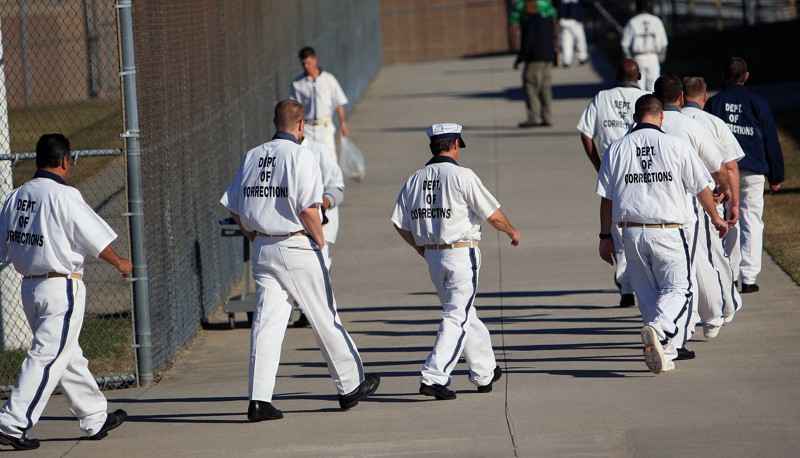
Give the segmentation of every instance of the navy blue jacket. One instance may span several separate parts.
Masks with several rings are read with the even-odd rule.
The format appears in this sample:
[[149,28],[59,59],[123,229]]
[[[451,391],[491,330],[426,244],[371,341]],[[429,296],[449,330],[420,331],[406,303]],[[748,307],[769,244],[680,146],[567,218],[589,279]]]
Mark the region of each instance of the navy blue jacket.
[[541,14],[537,13],[532,15],[526,15],[521,22],[521,45],[517,58],[517,62],[553,62],[556,56],[555,45],[555,22],[553,18],[544,18]]
[[745,156],[739,163],[739,168],[755,173],[765,175],[770,183],[779,183],[784,181],[784,168],[783,157],[773,116],[766,101],[743,86],[739,85],[733,85],[726,88],[710,99],[705,106],[706,111],[717,116],[727,123],[745,152]]

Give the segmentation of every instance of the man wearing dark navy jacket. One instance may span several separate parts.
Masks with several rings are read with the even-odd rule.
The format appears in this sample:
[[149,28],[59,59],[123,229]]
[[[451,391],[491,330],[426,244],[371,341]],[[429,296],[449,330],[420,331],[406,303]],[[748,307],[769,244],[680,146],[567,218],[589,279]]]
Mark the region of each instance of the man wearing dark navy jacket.
[[[750,91],[744,86],[750,76],[745,59],[735,57],[730,60],[726,73],[727,87],[709,100],[704,109],[725,121],[739,142],[745,153],[745,157],[738,163],[741,173],[740,222],[741,230],[737,244],[736,234],[731,235],[732,240],[726,240],[726,245],[731,248],[734,266],[739,268],[735,278],[740,278],[742,293],[758,292],[757,277],[761,270],[761,262],[764,224],[762,219],[764,203],[763,197],[765,181],[769,183],[771,192],[778,192],[784,179],[784,169],[783,158],[774,119],[767,103],[764,99]],[[740,262],[735,262],[740,253]]]

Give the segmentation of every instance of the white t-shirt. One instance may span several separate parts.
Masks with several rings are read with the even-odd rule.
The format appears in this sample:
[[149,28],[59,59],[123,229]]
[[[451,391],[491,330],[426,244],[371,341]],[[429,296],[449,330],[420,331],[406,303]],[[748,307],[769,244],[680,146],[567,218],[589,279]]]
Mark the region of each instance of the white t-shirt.
[[676,136],[685,140],[692,146],[709,172],[713,173],[719,171],[720,167],[723,162],[723,157],[721,146],[704,126],[697,121],[679,111],[668,109],[664,109],[664,118],[661,130],[670,135]]
[[611,146],[602,160],[597,183],[597,194],[613,202],[613,222],[644,223],[675,223],[686,225],[694,220],[694,214],[686,194],[695,195],[708,187],[713,188],[714,183],[710,175],[690,145],[684,140],[665,134],[654,125],[641,124]]
[[326,144],[305,139],[302,144],[315,154],[319,162],[320,166],[321,177],[323,182],[323,195],[329,198],[333,206],[324,212],[328,219],[328,223],[322,226],[326,242],[331,243],[336,243],[339,227],[339,206],[343,202],[345,185],[342,171],[336,160],[335,152]]
[[634,124],[633,116],[636,100],[648,93],[637,86],[621,86],[599,92],[592,100],[584,111],[577,127],[578,131],[593,139],[601,157],[611,144],[625,135]]
[[309,120],[331,119],[336,108],[347,104],[348,100],[337,79],[330,73],[323,70],[315,80],[304,74],[297,77],[292,83],[290,89],[290,98],[303,104],[305,111],[305,118]]
[[78,190],[65,184],[61,178],[49,173],[39,171],[35,178],[27,182],[7,196],[0,214],[0,233],[4,239],[0,246],[0,259],[10,262],[18,272],[24,276],[43,275],[49,273],[72,274],[82,274],[85,256],[96,257],[118,237],[112,229],[85,201]]
[[481,224],[501,206],[472,170],[461,166],[451,159],[444,157],[434,157],[427,165],[409,177],[398,196],[391,220],[398,228],[411,232],[418,246],[436,244],[449,244],[460,241],[477,241],[481,239]]
[[241,166],[219,202],[232,213],[239,215],[242,225],[247,229],[269,235],[283,235],[304,230],[299,214],[313,205],[322,204],[323,188],[319,163],[316,156],[307,148],[297,144],[285,135],[279,133],[273,140],[248,151]]
[[710,132],[721,148],[722,158],[722,162],[725,163],[732,161],[740,161],[745,155],[744,151],[733,133],[723,120],[714,115],[703,110],[696,106],[686,106],[682,109],[682,113],[692,118],[702,125]]
[[668,40],[663,23],[659,17],[648,13],[642,13],[631,18],[624,28],[621,42],[621,46],[626,57],[628,58],[643,54],[662,54],[666,51],[668,44]]

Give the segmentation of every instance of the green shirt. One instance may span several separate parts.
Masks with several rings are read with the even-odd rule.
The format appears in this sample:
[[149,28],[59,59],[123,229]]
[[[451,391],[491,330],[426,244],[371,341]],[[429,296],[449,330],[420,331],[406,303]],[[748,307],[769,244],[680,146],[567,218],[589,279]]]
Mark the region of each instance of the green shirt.
[[[526,0],[511,0],[511,5],[509,11],[509,24],[516,25],[520,24],[522,18],[525,14],[525,6]],[[551,0],[537,0],[539,11],[543,18],[556,17],[557,12],[554,6],[552,5]]]

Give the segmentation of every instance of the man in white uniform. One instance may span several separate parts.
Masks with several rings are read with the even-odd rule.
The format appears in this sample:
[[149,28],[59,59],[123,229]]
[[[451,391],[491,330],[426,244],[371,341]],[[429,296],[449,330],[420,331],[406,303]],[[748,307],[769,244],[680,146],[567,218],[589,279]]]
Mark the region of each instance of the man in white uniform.
[[599,254],[608,264],[613,262],[613,243],[610,232],[612,223],[622,227],[629,275],[637,295],[644,324],[641,333],[647,367],[656,374],[672,370],[687,331],[692,300],[692,265],[687,237],[684,228],[693,218],[693,210],[689,205],[686,194],[696,195],[702,206],[712,219],[714,226],[723,235],[728,225],[717,213],[713,194],[714,182],[692,147],[682,139],[664,134],[659,127],[664,119],[661,102],[653,95],[646,95],[637,100],[635,115],[637,125],[631,132],[612,145],[603,158],[597,184],[597,193],[602,197]]
[[625,57],[632,58],[637,62],[642,72],[642,78],[640,82],[640,88],[652,93],[656,79],[660,76],[660,65],[666,58],[668,41],[665,29],[661,19],[650,13],[649,0],[637,0],[637,15],[630,19],[623,31],[621,46]]
[[511,224],[500,209],[500,205],[473,171],[458,164],[460,149],[466,146],[461,136],[462,125],[445,123],[433,125],[427,132],[433,157],[425,166],[409,177],[398,196],[391,220],[401,237],[427,261],[431,278],[442,304],[443,315],[434,347],[422,367],[420,393],[440,400],[455,399],[455,392],[447,388],[451,373],[463,352],[470,369],[470,380],[476,385],[479,392],[489,392],[502,373],[495,359],[489,331],[477,315],[473,301],[477,292],[481,256],[478,244],[481,237],[481,223],[486,220],[495,228],[507,234],[515,247],[519,244],[520,234]]
[[356,346],[342,324],[338,314],[323,250],[326,245],[322,227],[320,207],[323,201],[323,186],[317,157],[302,145],[304,122],[302,105],[290,99],[276,104],[274,121],[277,133],[272,140],[249,151],[235,177],[221,199],[221,204],[229,210],[244,234],[254,242],[253,272],[257,287],[257,308],[251,332],[251,345],[248,419],[253,422],[283,418],[282,412],[271,404],[280,357],[281,346],[292,308],[289,299],[297,302],[312,324],[339,395],[341,409],[349,409],[373,393],[379,385],[379,377],[365,374]]
[[47,134],[40,138],[36,147],[37,172],[34,177],[7,196],[0,214],[0,262],[11,263],[22,276],[22,304],[33,334],[33,341],[16,384],[0,413],[0,443],[21,450],[39,448],[38,440],[26,436],[39,420],[55,387],[60,386],[71,405],[72,413],[78,418],[81,431],[90,439],[99,440],[125,421],[127,414],[121,409],[107,415],[107,402],[90,371],[78,341],[86,307],[86,289],[82,279],[85,256],[97,257],[112,265],[125,277],[133,271],[130,261],[117,255],[111,246],[117,235],[86,203],[78,190],[65,184],[73,166],[68,139],[60,134]]
[[[585,152],[595,168],[599,170],[601,161],[600,157],[612,143],[623,137],[633,125],[633,108],[637,99],[647,93],[637,86],[641,76],[638,65],[631,59],[623,59],[617,73],[619,83],[617,87],[599,92],[592,100],[584,111],[577,126]],[[630,307],[635,305],[635,297],[632,286],[624,274],[626,267],[624,251],[619,227],[612,227],[615,250],[615,281],[621,293],[620,307]]]
[[290,88],[290,98],[302,104],[305,108],[305,125],[304,136],[313,141],[325,144],[335,152],[336,148],[335,133],[335,127],[333,121],[334,111],[338,116],[341,135],[347,137],[349,133],[344,106],[348,103],[348,99],[334,75],[320,68],[318,58],[313,48],[305,47],[300,50],[298,55],[304,70],[303,74],[294,79]]
[[[655,94],[662,102],[664,111],[662,129],[667,134],[676,136],[688,141],[717,184],[715,195],[718,202],[732,198],[727,171],[723,166],[723,156],[722,147],[705,127],[697,121],[684,114],[680,110],[684,103],[683,86],[679,77],[669,74],[660,77],[655,83]],[[714,266],[708,262],[707,247],[701,241],[706,230],[701,208],[693,196],[688,196],[694,211],[695,218],[687,232],[696,277],[690,327],[686,340],[691,339],[696,324],[701,321],[711,329],[710,325],[721,326],[724,321],[722,313],[723,308],[721,300],[722,294],[718,273]],[[694,353],[683,347],[681,359],[694,357]]]
[[[681,112],[701,123],[720,145],[723,158],[723,168],[727,171],[731,194],[730,199],[719,205],[718,211],[734,224],[738,224],[739,208],[739,185],[740,175],[738,163],[745,155],[738,141],[724,122],[719,118],[703,110],[708,98],[707,86],[703,77],[686,77],[684,81],[685,102]],[[725,244],[710,227],[710,220],[705,216],[701,233],[705,232],[705,251],[703,255],[716,270],[721,291],[720,301],[716,297],[707,301],[722,305],[721,311],[724,323],[731,322],[735,313],[742,308],[742,300],[735,283],[735,270],[732,260],[739,258],[731,253],[738,248],[738,225],[732,226],[724,238],[729,241],[727,250]],[[720,329],[719,323],[705,323],[703,332],[707,338],[715,338]],[[701,258],[698,262],[704,262]],[[705,299],[701,297],[701,303]]]
[[[325,144],[311,141],[307,138],[301,143],[315,154],[319,162],[321,175],[323,183],[323,231],[326,242],[325,251],[328,271],[331,271],[332,259],[332,245],[336,243],[339,227],[339,206],[344,200],[344,193],[345,185],[342,171],[336,160],[335,151]],[[300,316],[288,327],[295,328],[302,328],[309,327],[310,323],[304,313],[300,310]]]

